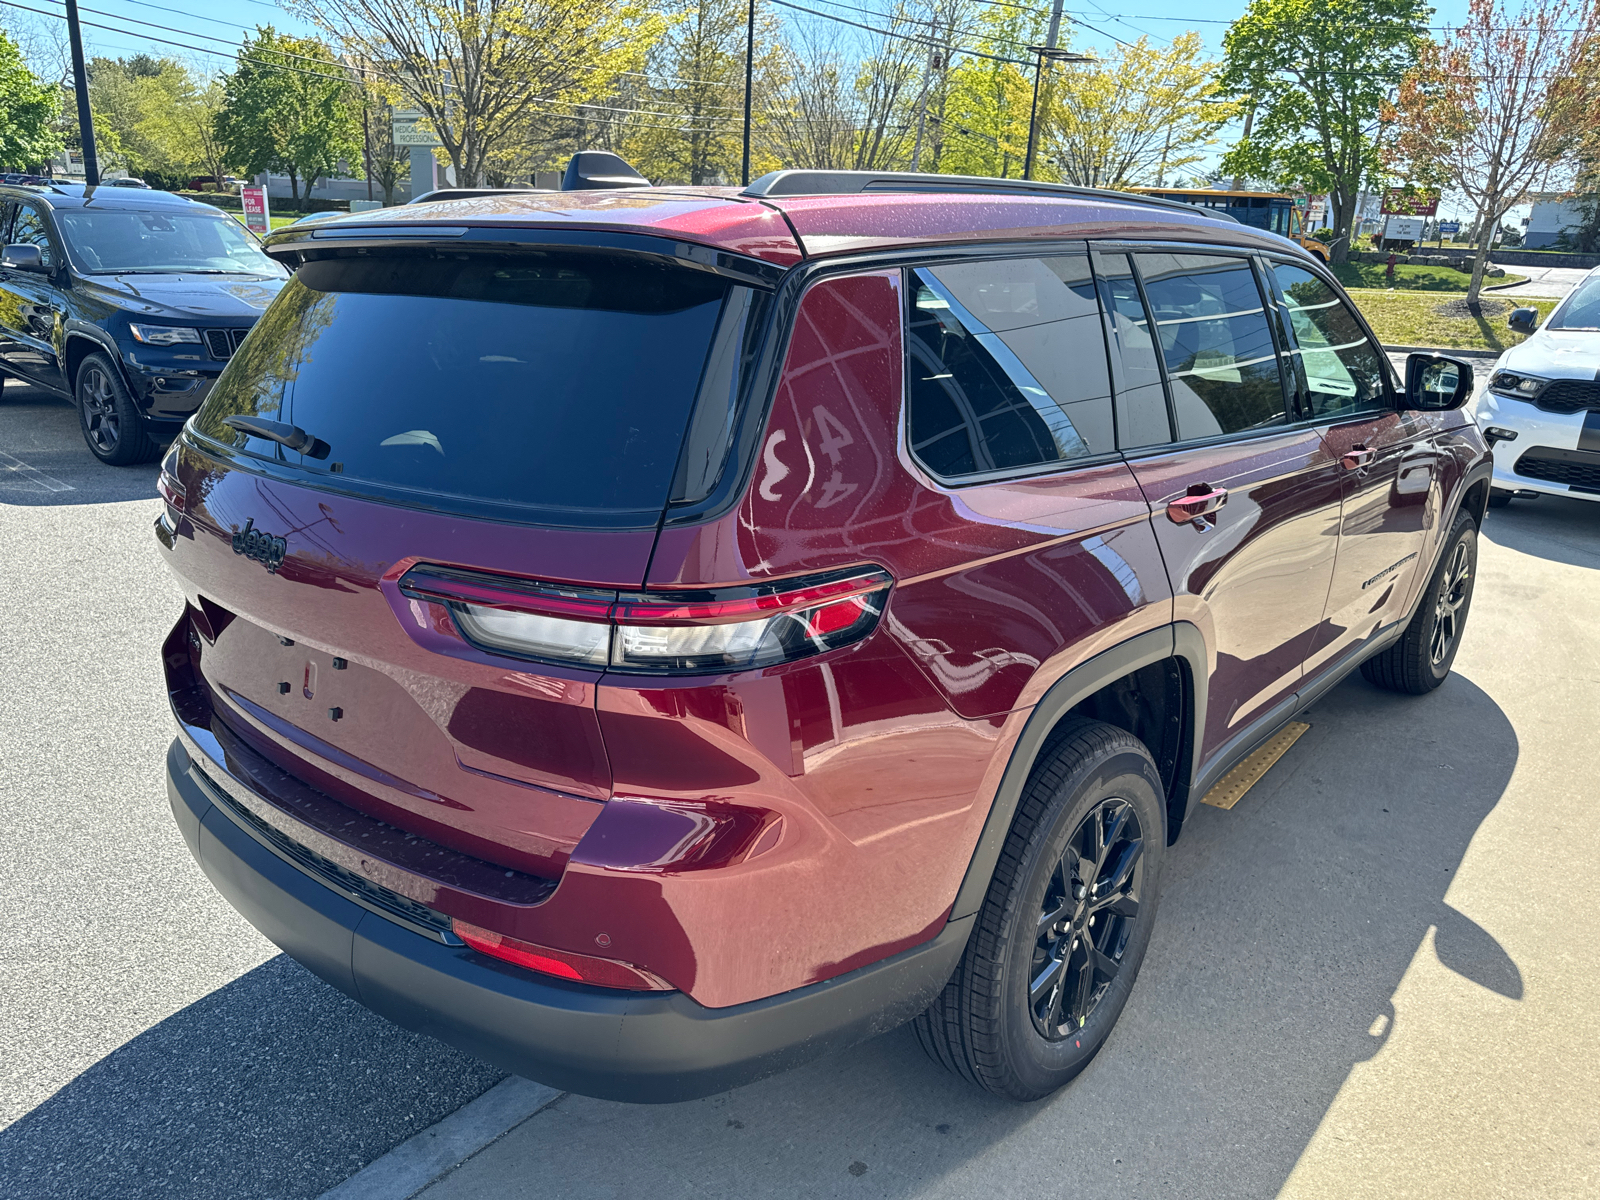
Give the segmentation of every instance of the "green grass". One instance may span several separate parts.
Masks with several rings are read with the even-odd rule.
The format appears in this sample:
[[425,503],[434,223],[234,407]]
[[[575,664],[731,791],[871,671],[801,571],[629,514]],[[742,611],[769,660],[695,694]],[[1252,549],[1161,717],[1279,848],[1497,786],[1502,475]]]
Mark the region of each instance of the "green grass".
[[[270,226],[273,230],[292,223],[299,218],[299,214],[292,216],[281,216],[269,215]],[[232,213],[232,215],[242,223],[244,223],[244,218],[242,213]]]
[[[1333,264],[1330,269],[1347,289],[1385,289],[1466,293],[1470,283],[1470,273],[1444,267],[1400,264],[1395,266],[1395,278],[1392,284],[1386,278],[1384,264],[1360,263]],[[1507,273],[1503,278],[1485,279],[1486,284],[1499,285],[1524,282],[1526,277]]]
[[[1483,295],[1484,315],[1456,317],[1442,315],[1435,311],[1442,304],[1449,302],[1448,298],[1436,295],[1356,288],[1350,294],[1383,344],[1436,347],[1442,349],[1466,349],[1499,352],[1524,340],[1524,336],[1509,329],[1506,322],[1512,308],[1521,305],[1512,301]],[[1530,299],[1521,303],[1538,308],[1541,321],[1559,301]]]

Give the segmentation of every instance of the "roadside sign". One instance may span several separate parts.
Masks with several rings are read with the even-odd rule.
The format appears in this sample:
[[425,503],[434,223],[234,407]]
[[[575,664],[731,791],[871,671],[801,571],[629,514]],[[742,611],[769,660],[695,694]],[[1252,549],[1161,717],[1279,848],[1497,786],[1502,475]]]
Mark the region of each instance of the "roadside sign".
[[1390,215],[1386,219],[1383,235],[1384,240],[1409,241],[1421,241],[1426,220],[1421,217]]
[[1325,219],[1327,208],[1327,197],[1321,193],[1309,197],[1306,215],[1308,222],[1319,222]]
[[397,146],[437,147],[442,145],[436,134],[430,129],[425,128],[421,124],[426,118],[424,113],[417,109],[397,109],[392,111],[393,135],[393,143]]
[[270,231],[269,203],[266,186],[243,186],[240,193],[246,227],[260,236],[266,236]]
[[1461,221],[1441,221],[1438,225],[1438,232],[1442,235],[1454,236],[1460,232],[1461,228]]
[[1386,188],[1381,209],[1381,215],[1422,216],[1436,216],[1441,193],[1406,187]]

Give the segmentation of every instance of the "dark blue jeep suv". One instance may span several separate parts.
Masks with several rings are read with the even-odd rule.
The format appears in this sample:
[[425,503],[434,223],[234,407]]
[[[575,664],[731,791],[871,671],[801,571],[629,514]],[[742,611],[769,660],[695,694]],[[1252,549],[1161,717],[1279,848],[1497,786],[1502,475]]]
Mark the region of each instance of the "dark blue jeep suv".
[[288,271],[261,252],[255,238],[232,217],[212,207],[158,191],[60,184],[0,188],[0,372],[72,398],[91,452],[107,464],[124,465],[152,459],[198,406],[257,318],[280,289]]

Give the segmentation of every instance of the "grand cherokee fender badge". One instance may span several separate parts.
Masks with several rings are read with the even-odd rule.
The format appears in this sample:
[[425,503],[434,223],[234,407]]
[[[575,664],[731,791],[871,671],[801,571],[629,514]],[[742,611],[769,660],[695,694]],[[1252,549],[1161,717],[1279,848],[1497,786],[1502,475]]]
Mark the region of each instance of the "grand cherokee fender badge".
[[235,529],[232,535],[232,547],[234,552],[262,563],[270,573],[276,573],[286,556],[286,538],[253,529],[253,518],[250,518],[242,530]]

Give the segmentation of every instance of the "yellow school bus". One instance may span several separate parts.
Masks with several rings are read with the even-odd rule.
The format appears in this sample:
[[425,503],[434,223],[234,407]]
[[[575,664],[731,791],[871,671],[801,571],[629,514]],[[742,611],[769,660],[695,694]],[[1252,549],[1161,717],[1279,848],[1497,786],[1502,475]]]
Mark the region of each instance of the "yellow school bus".
[[1203,207],[1222,209],[1243,224],[1277,233],[1296,242],[1325,263],[1330,259],[1329,247],[1317,240],[1303,233],[1302,215],[1305,198],[1284,193],[1143,187],[1132,187],[1125,190]]

